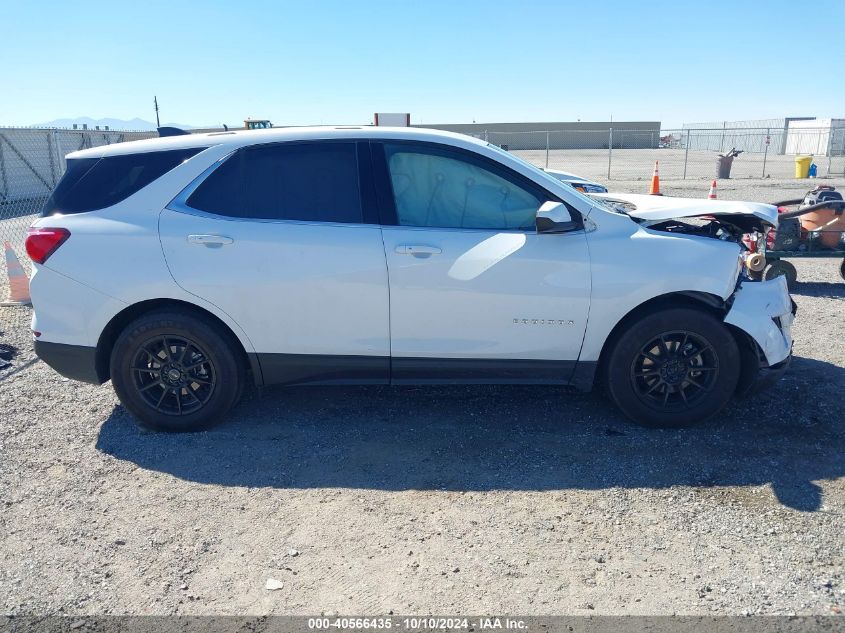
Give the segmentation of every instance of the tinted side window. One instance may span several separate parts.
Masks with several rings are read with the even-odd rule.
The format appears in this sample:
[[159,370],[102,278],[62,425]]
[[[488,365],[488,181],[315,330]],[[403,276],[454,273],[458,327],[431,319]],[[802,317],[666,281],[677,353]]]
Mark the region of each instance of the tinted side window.
[[67,161],[67,170],[42,210],[42,216],[57,214],[73,214],[107,208],[127,198],[205,148],[188,149],[153,152],[96,158],[71,159]]
[[232,216],[240,216],[243,197],[243,183],[241,175],[242,155],[238,153],[231,156],[211,173],[195,190],[187,200],[187,204],[192,208],[221,215]]
[[362,216],[358,180],[357,156],[354,143],[315,143],[271,146],[249,148],[245,151],[244,164],[245,199],[244,212],[247,217],[270,218],[311,221],[361,223]]
[[230,158],[201,184],[187,201],[189,206],[218,214],[250,218],[349,223],[363,222],[358,177],[357,153],[354,143],[319,143],[305,144],[295,143],[246,148]]
[[385,144],[386,158],[394,195],[398,224],[408,226],[457,228],[506,229],[532,229],[535,225],[535,215],[542,202],[536,195],[461,153],[439,148],[401,144]]

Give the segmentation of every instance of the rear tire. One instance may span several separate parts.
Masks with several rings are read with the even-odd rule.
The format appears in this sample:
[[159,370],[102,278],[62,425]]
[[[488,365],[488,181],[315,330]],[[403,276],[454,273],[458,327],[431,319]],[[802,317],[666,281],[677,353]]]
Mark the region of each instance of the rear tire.
[[130,323],[117,339],[111,354],[110,373],[115,390],[122,403],[135,417],[139,427],[154,431],[183,432],[202,430],[221,421],[238,400],[243,384],[243,368],[229,336],[207,320],[192,314],[170,310],[147,314]]
[[650,312],[632,323],[615,339],[605,366],[605,383],[610,396],[624,414],[638,424],[649,427],[684,427],[703,421],[723,408],[735,392],[739,379],[741,364],[740,352],[733,336],[722,322],[705,311],[692,308],[675,308]]

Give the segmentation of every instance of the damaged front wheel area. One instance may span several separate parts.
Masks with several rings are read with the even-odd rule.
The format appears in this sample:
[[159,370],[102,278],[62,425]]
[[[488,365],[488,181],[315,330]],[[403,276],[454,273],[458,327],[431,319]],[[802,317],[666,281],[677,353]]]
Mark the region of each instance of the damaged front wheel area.
[[723,323],[705,311],[689,308],[658,309],[642,316],[626,328],[616,340],[606,364],[606,385],[613,400],[628,417],[643,426],[666,427],[687,426],[701,421],[717,413],[731,398],[736,388],[740,372],[740,354],[735,339]]

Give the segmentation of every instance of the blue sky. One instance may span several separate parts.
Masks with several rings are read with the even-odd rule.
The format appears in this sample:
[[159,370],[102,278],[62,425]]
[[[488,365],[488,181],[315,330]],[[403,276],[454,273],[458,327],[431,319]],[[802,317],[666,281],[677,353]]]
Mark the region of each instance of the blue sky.
[[414,123],[587,120],[657,120],[672,126],[685,122],[797,116],[845,117],[845,46],[822,36],[828,26],[841,36],[845,25],[845,2],[822,0],[806,3],[773,1],[577,2],[477,0],[302,2],[147,0],[141,3],[0,0],[0,68],[0,125],[27,124],[74,116],[154,119],[152,95],[158,95],[162,120],[198,125],[235,124],[247,116],[271,118],[276,124],[370,123],[373,111],[410,111]]

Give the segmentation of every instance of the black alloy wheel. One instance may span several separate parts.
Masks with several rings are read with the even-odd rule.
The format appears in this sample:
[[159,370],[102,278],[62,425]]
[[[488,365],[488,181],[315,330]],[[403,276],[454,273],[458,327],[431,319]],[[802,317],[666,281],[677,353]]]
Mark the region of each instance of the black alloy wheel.
[[676,330],[661,334],[644,345],[631,364],[631,380],[638,396],[646,405],[667,410],[675,410],[687,408],[696,404],[710,392],[718,379],[719,361],[712,346],[699,335],[685,330]]
[[140,346],[131,367],[134,385],[138,392],[151,407],[166,415],[186,415],[197,411],[207,404],[214,392],[216,385],[216,372],[212,361],[199,343],[187,337],[172,336],[168,337],[163,335],[150,339]]
[[111,352],[110,373],[115,390],[122,403],[134,416],[138,425],[148,430],[181,432],[203,430],[222,420],[239,398],[244,383],[245,359],[242,348],[232,333],[209,317],[195,311],[172,309],[145,314],[128,324],[118,337]]

